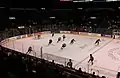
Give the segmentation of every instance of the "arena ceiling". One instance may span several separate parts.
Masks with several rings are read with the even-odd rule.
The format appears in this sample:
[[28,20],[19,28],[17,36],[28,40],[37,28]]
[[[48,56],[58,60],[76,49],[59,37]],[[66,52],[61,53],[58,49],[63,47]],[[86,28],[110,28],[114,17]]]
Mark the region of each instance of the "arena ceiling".
[[[110,2],[102,2],[106,0],[91,0],[95,2],[70,2],[73,1],[77,1],[75,0],[70,0],[72,1],[66,0],[68,1],[63,0],[65,1],[59,0],[3,0],[2,2],[1,0],[0,6],[2,6],[14,8],[38,8],[42,7],[49,8],[47,7],[52,8],[77,8],[82,7],[86,8],[91,7],[99,7],[108,8],[109,7],[110,8],[115,7],[120,5],[120,1],[112,0],[114,1],[110,0]],[[79,1],[81,1],[79,0],[77,0]],[[88,1],[90,0],[86,0]],[[81,0],[82,1],[84,0]]]
[[82,16],[86,15],[90,16],[92,13],[92,15],[97,13],[97,15],[106,14],[108,13],[109,16],[109,14],[113,15],[113,13],[116,14],[118,13],[119,15],[119,11],[120,11],[118,7],[120,7],[120,3],[118,2],[86,2],[82,3],[84,2],[79,3],[67,2],[61,2],[57,0],[43,0],[39,2],[37,1],[30,1],[26,2],[20,1],[13,1],[8,5],[9,11],[9,15],[14,15],[20,17],[18,16],[23,17],[21,16],[28,18],[28,19],[32,18],[39,19],[47,19],[47,18],[52,16],[56,16],[60,19],[71,19],[71,18],[75,19],[79,18],[78,19]]
[[[120,16],[120,3],[118,2],[87,2],[81,3],[65,2],[60,2],[56,0],[44,0],[39,2],[37,1],[22,1],[12,0],[12,3],[11,1],[7,1],[3,3],[2,3],[0,8],[4,8],[5,9],[4,12],[2,11],[0,11],[4,13],[1,14],[1,16],[3,16],[2,14],[6,15],[3,17],[5,22],[7,18],[8,19],[7,22],[21,23],[25,24],[26,23],[30,23],[30,21],[39,21],[39,23],[42,23],[42,21],[54,21],[54,22],[58,20],[70,20],[68,21],[74,20],[75,23],[83,23],[91,20],[91,21],[93,20],[89,18],[92,17],[96,17],[96,18],[98,22],[104,18],[105,17],[109,17],[110,19],[115,18],[117,17],[115,16]],[[14,17],[17,19],[13,20],[9,20],[8,18],[10,17]],[[51,19],[50,17],[55,17],[55,19]],[[3,20],[2,18],[1,20]]]
[[83,18],[84,16],[88,17],[97,16],[110,16],[110,17],[118,15],[119,17],[120,13],[120,9],[118,7],[114,8],[99,8],[92,7],[88,8],[70,8],[66,9],[54,8],[56,9],[52,8],[10,8],[9,12],[9,16],[15,17],[19,19],[29,19],[27,20],[32,19],[38,19],[36,20],[49,19],[51,17],[56,17],[56,19],[59,19],[57,20],[62,19],[62,20],[65,19],[70,19],[77,20]]

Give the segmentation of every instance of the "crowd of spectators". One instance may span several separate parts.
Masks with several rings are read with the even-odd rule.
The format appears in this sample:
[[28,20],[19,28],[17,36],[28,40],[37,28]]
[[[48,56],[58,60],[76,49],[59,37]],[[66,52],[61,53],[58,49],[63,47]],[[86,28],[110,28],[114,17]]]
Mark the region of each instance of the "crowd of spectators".
[[66,67],[62,65],[58,64],[55,63],[54,60],[52,62],[42,59],[34,57],[29,55],[23,54],[19,52],[0,46],[0,62],[1,60],[0,69],[2,70],[0,70],[2,78],[105,78],[104,76],[102,77],[96,76],[94,71],[93,74],[89,74],[85,72],[82,71],[80,67],[79,70],[77,70],[73,68],[72,67],[72,63],[70,59],[69,62],[68,62]]

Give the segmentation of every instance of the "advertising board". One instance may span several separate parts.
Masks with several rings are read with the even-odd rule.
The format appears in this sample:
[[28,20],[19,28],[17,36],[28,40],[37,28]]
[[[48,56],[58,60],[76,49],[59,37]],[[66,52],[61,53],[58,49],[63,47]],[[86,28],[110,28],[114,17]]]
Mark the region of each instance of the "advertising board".
[[87,37],[88,33],[86,32],[79,32],[80,35],[86,35]]
[[74,34],[79,34],[79,32],[72,31],[69,33]]
[[69,31],[60,31],[60,33],[68,34],[72,33]]
[[101,34],[101,36],[107,37],[111,38],[112,36],[113,35]]
[[93,36],[97,37],[95,36],[101,36],[101,34],[93,33],[88,33],[88,35]]

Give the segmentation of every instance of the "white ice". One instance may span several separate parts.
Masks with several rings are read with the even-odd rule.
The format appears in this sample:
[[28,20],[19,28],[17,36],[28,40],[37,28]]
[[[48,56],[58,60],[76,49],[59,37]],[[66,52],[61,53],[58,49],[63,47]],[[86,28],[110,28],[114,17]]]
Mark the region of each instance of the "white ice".
[[[74,67],[78,68],[81,67],[82,63],[83,65],[87,64],[89,57],[90,54],[94,54],[93,55],[95,59],[94,65],[92,67],[96,68],[97,69],[112,71],[112,72],[116,73],[117,70],[118,72],[120,65],[120,59],[119,61],[120,56],[119,47],[120,45],[119,40],[114,40],[107,38],[99,38],[102,40],[98,46],[95,46],[94,43],[98,38],[96,37],[84,36],[76,35],[66,34],[65,33],[66,37],[65,41],[62,41],[58,43],[57,42],[58,37],[62,37],[63,34],[55,34],[55,36],[53,37],[51,37],[51,34],[45,34],[41,36],[41,39],[34,39],[33,37],[29,38],[22,39],[10,42],[5,45],[6,47],[17,50],[18,51],[25,53],[27,52],[29,46],[32,46],[35,52],[36,52],[38,57],[40,56],[40,48],[42,45],[43,49],[43,53],[46,53],[65,58],[69,58],[73,60],[74,60]],[[67,45],[67,47],[62,50],[60,48],[63,43],[66,43]],[[53,44],[48,46],[48,40],[51,39],[53,40]],[[77,41],[73,44],[69,44],[71,39],[73,39],[73,38]],[[113,58],[112,53],[118,59]],[[110,52],[113,50],[115,50],[115,52]]]

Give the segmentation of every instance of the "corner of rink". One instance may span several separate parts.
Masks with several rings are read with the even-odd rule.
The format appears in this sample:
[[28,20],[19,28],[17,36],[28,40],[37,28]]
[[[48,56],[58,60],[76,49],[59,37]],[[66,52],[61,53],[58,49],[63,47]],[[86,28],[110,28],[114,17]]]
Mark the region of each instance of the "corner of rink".
[[[107,78],[116,78],[116,76],[118,72],[118,71],[111,70],[106,68],[100,67],[97,66],[93,64],[92,66],[91,63],[82,63],[78,65],[73,68],[77,69],[81,68],[83,72],[85,72],[93,74],[94,71],[96,76],[97,75],[101,77],[104,76]],[[97,62],[96,59],[94,63]]]

